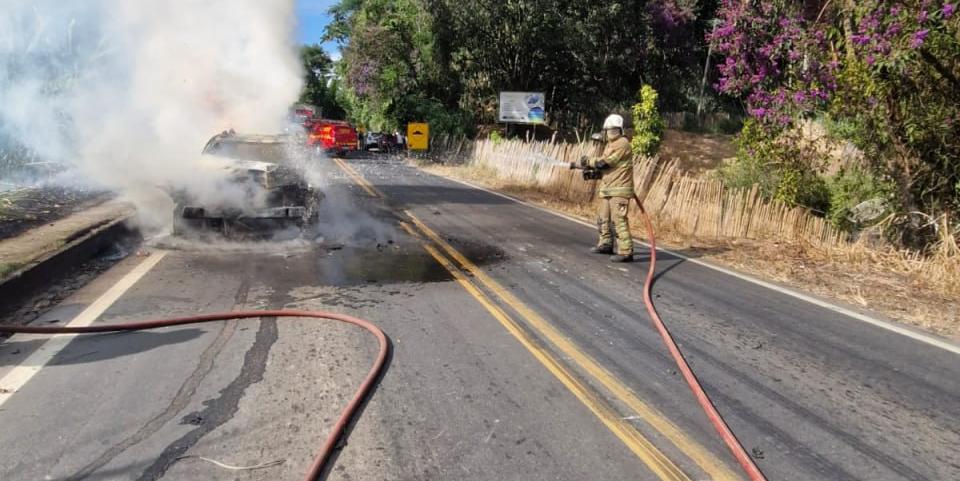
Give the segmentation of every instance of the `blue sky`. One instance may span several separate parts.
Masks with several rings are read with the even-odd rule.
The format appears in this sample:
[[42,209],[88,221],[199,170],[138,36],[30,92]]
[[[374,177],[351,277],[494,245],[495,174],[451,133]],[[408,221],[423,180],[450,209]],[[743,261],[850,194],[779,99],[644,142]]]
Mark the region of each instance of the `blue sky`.
[[[296,15],[298,19],[298,24],[297,40],[301,43],[305,44],[320,43],[324,28],[330,20],[327,10],[339,1],[335,0],[296,0]],[[335,43],[327,43],[323,45],[326,51],[336,60],[340,57],[339,51]]]

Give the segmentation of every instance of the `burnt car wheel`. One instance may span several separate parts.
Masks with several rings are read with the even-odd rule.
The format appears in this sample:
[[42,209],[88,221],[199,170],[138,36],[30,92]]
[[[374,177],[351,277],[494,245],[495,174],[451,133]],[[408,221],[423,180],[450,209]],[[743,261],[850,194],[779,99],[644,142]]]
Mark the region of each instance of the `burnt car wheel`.
[[203,227],[201,219],[193,219],[185,217],[185,213],[186,207],[176,203],[173,213],[173,224],[172,231],[173,235],[183,237],[195,234]]

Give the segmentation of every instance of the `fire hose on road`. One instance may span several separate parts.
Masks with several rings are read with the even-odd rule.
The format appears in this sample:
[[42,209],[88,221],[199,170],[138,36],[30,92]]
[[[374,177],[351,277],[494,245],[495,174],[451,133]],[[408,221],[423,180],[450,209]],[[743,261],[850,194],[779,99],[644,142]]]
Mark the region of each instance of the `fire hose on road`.
[[[686,382],[703,410],[721,438],[751,481],[767,481],[765,477],[716,408],[689,365],[656,309],[652,296],[652,287],[655,280],[657,254],[656,245],[656,233],[652,220],[638,195],[634,192],[632,199],[636,202],[646,229],[650,251],[650,260],[643,288],[643,298],[647,312]],[[582,163],[570,163],[569,168],[582,170],[583,179],[587,181],[600,179],[602,175],[599,168],[586,166]]]
[[765,477],[720,414],[698,380],[657,311],[652,298],[652,287],[655,280],[656,263],[657,257],[655,229],[651,219],[639,197],[634,193],[633,198],[637,204],[646,227],[650,252],[650,261],[643,289],[643,296],[646,309],[655,327],[661,336],[667,348],[695,397],[721,438],[748,476],[751,481],[767,481]]
[[65,334],[105,333],[110,332],[135,331],[191,324],[269,317],[326,319],[354,325],[363,328],[375,336],[379,345],[379,352],[373,365],[356,391],[353,397],[340,414],[305,476],[303,481],[313,481],[319,479],[346,427],[356,415],[360,406],[370,393],[377,379],[382,372],[390,349],[388,339],[380,328],[368,321],[347,315],[320,311],[272,310],[242,311],[210,314],[186,317],[78,327],[50,327],[10,326],[0,325],[0,333]]

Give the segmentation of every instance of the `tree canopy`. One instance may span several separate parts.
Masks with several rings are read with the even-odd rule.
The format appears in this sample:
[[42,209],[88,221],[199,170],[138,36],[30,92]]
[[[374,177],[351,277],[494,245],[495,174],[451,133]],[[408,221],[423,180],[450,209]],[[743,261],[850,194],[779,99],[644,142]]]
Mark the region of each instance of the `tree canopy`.
[[334,20],[327,29],[327,39],[341,41],[344,53],[341,71],[353,95],[350,101],[358,121],[388,124],[428,116],[444,130],[469,131],[477,123],[495,123],[497,95],[502,90],[544,91],[549,105],[548,122],[553,128],[573,128],[590,125],[614,109],[626,110],[642,84],[650,84],[661,93],[661,105],[668,110],[689,109],[695,102],[707,48],[704,39],[715,4],[696,0],[604,2],[570,2],[555,0],[343,0],[331,10]]
[[346,114],[338,99],[338,84],[333,78],[333,62],[320,45],[306,45],[301,48],[301,57],[303,64],[305,78],[303,90],[301,94],[300,101],[320,108],[323,116],[327,118],[338,119],[344,118]]

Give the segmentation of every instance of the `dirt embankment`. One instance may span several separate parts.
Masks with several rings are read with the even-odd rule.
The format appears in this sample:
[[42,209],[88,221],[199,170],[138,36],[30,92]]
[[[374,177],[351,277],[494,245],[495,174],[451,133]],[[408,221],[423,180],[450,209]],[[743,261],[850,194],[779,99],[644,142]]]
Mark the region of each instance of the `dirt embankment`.
[[736,155],[736,148],[733,142],[733,136],[716,134],[699,134],[669,129],[665,131],[660,151],[660,159],[669,160],[676,159],[680,168],[692,174],[699,174],[719,167],[724,160],[732,158]]

